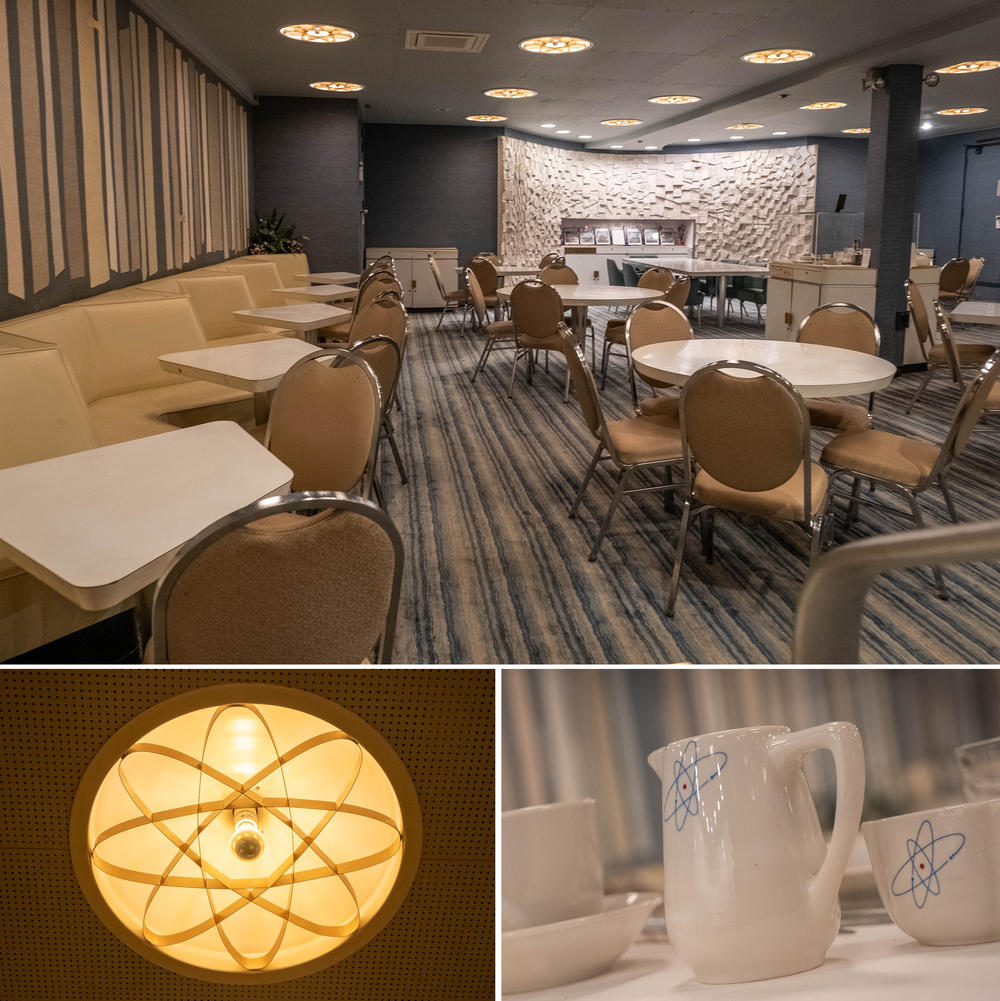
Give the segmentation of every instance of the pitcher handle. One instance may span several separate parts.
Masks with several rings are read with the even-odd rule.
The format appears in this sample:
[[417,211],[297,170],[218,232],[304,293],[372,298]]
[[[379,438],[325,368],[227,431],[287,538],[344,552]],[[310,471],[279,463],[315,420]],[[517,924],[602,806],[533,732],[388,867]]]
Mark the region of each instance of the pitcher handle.
[[825,749],[830,750],[834,758],[837,790],[834,826],[823,863],[811,882],[810,891],[821,899],[835,899],[857,836],[862,812],[865,783],[864,751],[860,733],[852,723],[832,722],[796,732],[777,736],[770,741],[770,751],[779,767],[796,762],[809,752]]

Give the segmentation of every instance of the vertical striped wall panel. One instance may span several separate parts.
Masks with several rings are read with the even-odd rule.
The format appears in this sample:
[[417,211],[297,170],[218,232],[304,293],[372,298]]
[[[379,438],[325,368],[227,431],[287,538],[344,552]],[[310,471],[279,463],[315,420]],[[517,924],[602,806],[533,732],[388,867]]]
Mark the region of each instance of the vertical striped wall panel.
[[245,250],[249,216],[249,161],[246,105],[125,0],[0,0],[0,318],[18,315],[174,271],[223,259]]

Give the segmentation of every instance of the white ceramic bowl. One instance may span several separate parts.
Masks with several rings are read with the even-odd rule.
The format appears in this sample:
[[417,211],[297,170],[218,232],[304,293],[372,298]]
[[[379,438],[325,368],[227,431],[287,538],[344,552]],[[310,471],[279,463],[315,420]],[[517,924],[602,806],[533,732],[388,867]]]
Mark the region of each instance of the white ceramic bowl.
[[1000,799],[961,804],[869,822],[862,825],[879,895],[895,925],[914,938],[929,945],[956,945],[1000,941]]

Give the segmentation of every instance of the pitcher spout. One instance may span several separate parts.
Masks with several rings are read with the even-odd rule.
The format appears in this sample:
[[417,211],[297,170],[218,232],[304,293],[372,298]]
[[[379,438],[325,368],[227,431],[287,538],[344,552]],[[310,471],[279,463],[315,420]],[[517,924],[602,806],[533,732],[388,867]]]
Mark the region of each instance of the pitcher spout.
[[666,757],[666,747],[662,747],[648,754],[647,760],[650,766],[661,780],[663,780],[663,768]]

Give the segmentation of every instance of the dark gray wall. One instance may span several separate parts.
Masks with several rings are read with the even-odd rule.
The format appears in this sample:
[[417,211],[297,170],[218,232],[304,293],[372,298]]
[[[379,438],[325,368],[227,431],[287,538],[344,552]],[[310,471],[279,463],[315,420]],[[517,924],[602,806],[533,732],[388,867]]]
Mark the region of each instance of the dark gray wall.
[[311,268],[318,271],[358,270],[362,254],[360,217],[362,194],[359,173],[360,151],[360,127],[357,101],[343,98],[307,98],[263,97],[252,113],[253,211],[266,216],[275,208],[297,227],[297,232],[309,237],[306,247]]
[[364,127],[365,197],[366,216],[365,241],[367,247],[457,246],[460,262],[465,262],[480,251],[496,251],[497,238],[497,137],[503,134],[503,129],[478,127],[371,124]]
[[921,142],[921,165],[917,204],[921,217],[920,245],[935,249],[935,263],[940,265],[953,257],[984,257],[985,261],[975,298],[996,301],[1000,300],[1000,230],[996,229],[995,219],[1000,213],[1000,198],[997,194],[997,184],[1000,179],[1000,146],[986,147],[980,155],[965,147],[988,134],[964,133]]

